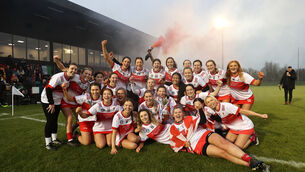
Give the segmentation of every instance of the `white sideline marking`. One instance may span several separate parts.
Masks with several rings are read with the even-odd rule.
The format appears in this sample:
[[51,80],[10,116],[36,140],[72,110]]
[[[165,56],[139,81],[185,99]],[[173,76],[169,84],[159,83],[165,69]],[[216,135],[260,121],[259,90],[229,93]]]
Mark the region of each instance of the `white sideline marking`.
[[[21,116],[20,118],[25,119],[36,121],[46,123],[46,120],[43,120],[29,117],[25,116]],[[58,123],[58,125],[62,126],[66,126],[65,125],[64,123]]]
[[[3,120],[15,119],[23,117],[24,116],[17,116],[13,117],[5,118],[0,118],[0,121]],[[37,116],[44,115],[42,113],[38,113],[37,114],[29,115],[26,116]],[[1,116],[1,115],[0,114],[0,116]]]
[[9,113],[1,113],[0,116],[4,116],[9,115]]
[[305,168],[305,163],[301,162],[296,162],[291,160],[289,161],[282,160],[278,159],[263,157],[253,156],[256,158],[265,162],[273,162],[285,165],[292,166],[296,168]]

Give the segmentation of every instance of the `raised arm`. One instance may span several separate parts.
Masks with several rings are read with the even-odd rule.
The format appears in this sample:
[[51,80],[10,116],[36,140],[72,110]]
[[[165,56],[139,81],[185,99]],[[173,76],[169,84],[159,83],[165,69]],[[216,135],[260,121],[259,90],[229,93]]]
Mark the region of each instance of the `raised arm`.
[[256,86],[260,86],[261,83],[263,79],[264,75],[264,73],[263,72],[259,72],[258,75],[259,79],[255,80],[252,85]]
[[113,63],[112,59],[109,54],[106,47],[107,41],[108,40],[104,40],[101,42],[103,54],[105,59],[110,66],[111,67],[112,67],[114,62]]
[[53,59],[57,66],[62,72],[66,72],[68,69],[64,66],[62,62],[60,61],[59,56],[54,56]]
[[255,116],[265,119],[269,118],[268,117],[268,115],[266,114],[261,114],[254,112],[250,110],[242,109],[241,108],[239,112],[242,114],[249,116]]

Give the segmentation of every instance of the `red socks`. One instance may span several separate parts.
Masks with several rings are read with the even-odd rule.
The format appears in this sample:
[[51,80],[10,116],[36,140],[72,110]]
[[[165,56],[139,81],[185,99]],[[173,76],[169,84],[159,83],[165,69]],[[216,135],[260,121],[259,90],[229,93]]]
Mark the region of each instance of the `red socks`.
[[69,141],[73,140],[73,136],[71,132],[69,133],[67,133],[67,137],[68,141]]
[[247,154],[246,153],[240,158],[243,160],[249,163],[252,158],[253,157],[251,157]]

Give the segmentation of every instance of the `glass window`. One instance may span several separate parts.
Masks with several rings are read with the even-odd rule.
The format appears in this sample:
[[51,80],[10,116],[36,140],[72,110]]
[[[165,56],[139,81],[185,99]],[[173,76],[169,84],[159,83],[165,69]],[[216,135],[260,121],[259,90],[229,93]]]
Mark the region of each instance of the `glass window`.
[[93,65],[94,63],[94,50],[92,50],[88,49],[88,65]]
[[58,57],[62,60],[63,53],[62,55],[63,52],[62,49],[62,44],[58,43],[53,43],[53,56],[60,56]]
[[70,63],[71,62],[71,58],[70,60],[71,56],[72,50],[71,51],[70,45],[65,45],[64,43],[63,48],[63,62],[66,63]]
[[85,49],[86,48],[79,48],[79,64],[82,65],[86,65]]
[[101,62],[101,53],[98,51],[94,51],[95,57],[95,64],[94,62],[95,66],[100,66]]
[[16,58],[25,59],[26,57],[26,38],[21,36],[15,35],[13,35],[13,44],[14,48],[13,49],[14,53],[12,54],[14,54],[14,58]]
[[0,32],[0,57],[7,57],[12,56],[12,35],[10,34]]
[[40,40],[39,43],[39,53],[40,61],[50,61],[49,54],[50,49],[49,48],[49,43],[48,41]]
[[71,56],[71,62],[74,63],[79,64],[78,57],[78,47],[72,46],[71,47],[71,52],[70,50]]
[[32,60],[38,60],[38,41],[37,39],[27,38],[27,59]]

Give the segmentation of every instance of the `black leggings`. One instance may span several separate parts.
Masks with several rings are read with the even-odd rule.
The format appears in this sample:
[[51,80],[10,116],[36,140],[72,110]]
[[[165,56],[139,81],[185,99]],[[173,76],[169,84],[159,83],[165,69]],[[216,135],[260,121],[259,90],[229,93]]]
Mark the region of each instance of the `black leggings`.
[[60,105],[55,105],[55,110],[53,114],[49,113],[47,109],[49,105],[50,104],[46,104],[42,103],[43,110],[45,114],[47,122],[46,121],[45,130],[45,136],[46,138],[51,137],[52,132],[53,133],[57,133],[58,122],[58,118],[60,110]]
[[285,96],[285,102],[287,102],[288,95],[289,93],[289,102],[291,102],[292,98],[292,93],[293,89],[284,88]]

